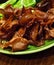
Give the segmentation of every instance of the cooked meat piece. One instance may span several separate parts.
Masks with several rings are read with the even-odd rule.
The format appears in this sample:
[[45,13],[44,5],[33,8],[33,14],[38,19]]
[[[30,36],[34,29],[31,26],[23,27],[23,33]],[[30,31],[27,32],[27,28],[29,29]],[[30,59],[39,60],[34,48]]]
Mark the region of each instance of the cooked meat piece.
[[40,46],[44,45],[44,41],[46,41],[42,39],[40,40],[39,40],[33,43],[35,44],[33,45]]
[[43,30],[43,26],[39,24],[38,33],[39,36],[41,34]]
[[0,20],[0,27],[3,25],[5,25],[3,24],[7,21],[5,20]]
[[15,34],[14,37],[23,37],[25,33],[26,29],[26,27],[24,27],[20,28]]
[[42,46],[44,44],[45,40],[43,39],[39,40],[37,40],[35,41],[29,40],[29,44],[36,46]]
[[16,25],[17,26],[18,25],[18,21],[17,20],[13,20],[12,22],[12,17],[10,17],[4,24],[2,27],[3,30],[3,28],[7,31],[11,29]]
[[14,16],[13,12],[14,14],[14,9],[11,5],[7,5],[5,9],[3,10],[5,11],[4,16],[5,19],[9,19],[10,16]]
[[49,39],[54,38],[54,28],[50,29],[47,27],[45,27],[45,33],[46,31],[45,35],[45,39]]
[[51,2],[52,8],[54,8],[54,0],[50,0]]
[[3,45],[2,48],[4,48],[11,47],[12,49],[12,51],[24,50],[28,48],[27,47],[29,42],[27,39],[21,37],[17,37],[15,38],[14,38],[8,42]]
[[[34,10],[35,9],[31,10],[32,11],[32,13],[31,12],[30,13],[25,13],[20,17],[20,19],[19,19],[19,23],[21,26],[23,26],[28,24],[29,25],[32,20],[35,20],[33,21],[34,23],[35,21],[41,22],[41,21],[45,20],[48,16],[45,12],[42,12],[43,11],[37,10],[37,9]],[[39,13],[37,14],[37,13]],[[29,24],[28,23],[29,23]]]
[[9,40],[12,38],[15,32],[13,31],[12,31],[8,33],[3,33],[2,36],[0,32],[0,39]]
[[41,2],[37,4],[38,9],[43,10],[41,11],[46,11],[52,8],[54,8],[54,1],[52,0],[42,0]]
[[44,23],[46,24],[44,25],[48,25],[53,23],[54,21],[54,19],[50,19]]
[[47,31],[45,34],[45,40],[51,39],[50,38],[49,33]]
[[54,8],[52,8],[47,11],[48,17],[48,19],[53,19],[54,17]]
[[38,35],[38,31],[39,25],[37,24],[35,24],[32,28],[30,32],[30,38],[34,41],[36,41],[37,35]]
[[33,19],[26,24],[26,28],[30,28],[35,22],[35,18]]
[[1,37],[1,36],[5,35],[5,33],[0,31],[0,39]]
[[[33,13],[36,17],[36,18],[38,21],[46,19],[48,16],[46,13],[37,9],[33,11]],[[37,13],[38,13],[38,14],[37,15]]]
[[[27,47],[29,42],[27,39],[23,38],[19,38],[15,40],[13,46],[12,47],[12,51],[24,50],[28,48]],[[19,39],[19,40],[18,41],[18,39]]]
[[42,1],[37,4],[38,7],[42,7],[43,5],[47,0],[40,0]]
[[[13,35],[15,32],[13,32],[17,30],[16,26],[17,27],[18,27],[18,23],[17,20],[13,20],[15,21],[9,21],[5,22],[2,26],[1,24],[0,31],[0,38],[5,39],[10,39]],[[4,33],[4,34],[3,35],[3,33]],[[11,35],[11,33],[12,33],[12,34]]]
[[49,36],[53,38],[54,38],[54,29],[50,29],[52,30],[49,30]]
[[51,1],[49,0],[40,0],[42,1],[38,3],[36,7],[41,10],[46,12],[46,11],[52,7],[51,5]]
[[14,9],[11,4],[8,4],[5,8],[4,10],[9,13],[9,12],[13,12],[14,10]]
[[[9,38],[9,37],[13,36],[13,38],[7,43],[7,48],[10,44],[9,42],[11,42],[12,40],[14,41],[15,39],[17,39],[18,37],[23,37],[24,34],[25,34],[26,28],[20,28],[15,34],[11,32],[9,34],[2,36],[3,38],[6,37],[6,38]],[[13,43],[11,43],[11,46]],[[14,34],[14,37],[13,34]],[[5,46],[6,46],[6,43]],[[9,35],[7,36],[7,35]],[[8,36],[10,36],[8,37]],[[12,34],[11,33],[12,33]],[[16,41],[17,41],[17,40]]]
[[20,18],[19,23],[21,25],[25,25],[30,21],[35,18],[35,15],[31,14],[27,14],[29,13],[25,14]]

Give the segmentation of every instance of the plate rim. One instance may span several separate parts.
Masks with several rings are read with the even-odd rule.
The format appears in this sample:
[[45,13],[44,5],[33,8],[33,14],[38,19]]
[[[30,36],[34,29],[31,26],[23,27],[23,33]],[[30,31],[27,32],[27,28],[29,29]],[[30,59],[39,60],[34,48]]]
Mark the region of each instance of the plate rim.
[[0,53],[11,55],[23,55],[35,53],[43,51],[50,48],[54,46],[54,43],[51,43],[51,44],[44,47],[40,48],[36,50],[32,50],[24,52],[18,52],[20,51],[16,52],[12,53],[14,52],[7,52],[7,50],[5,50],[5,53],[3,49],[0,49]]

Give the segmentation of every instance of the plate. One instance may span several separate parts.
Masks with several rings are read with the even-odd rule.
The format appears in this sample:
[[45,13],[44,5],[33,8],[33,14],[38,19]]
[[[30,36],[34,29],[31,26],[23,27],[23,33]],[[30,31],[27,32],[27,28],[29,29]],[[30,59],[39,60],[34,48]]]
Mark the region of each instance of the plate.
[[45,50],[54,46],[54,40],[48,40],[44,42],[46,43],[45,44],[39,47],[34,46],[30,45],[28,46],[27,50],[23,51],[12,52],[12,51],[8,49],[4,49],[0,48],[0,53],[2,53],[12,55],[21,55],[28,54],[35,53]]
[[[12,52],[12,51],[8,49],[4,49],[0,48],[0,53],[2,53],[12,55],[21,55],[28,54],[35,53],[45,50],[54,46],[54,40],[49,40],[45,41],[45,44],[39,47],[30,45],[28,46],[27,50],[23,51]],[[41,1],[42,0],[37,0],[37,2]],[[36,0],[34,0],[34,1],[35,1]]]

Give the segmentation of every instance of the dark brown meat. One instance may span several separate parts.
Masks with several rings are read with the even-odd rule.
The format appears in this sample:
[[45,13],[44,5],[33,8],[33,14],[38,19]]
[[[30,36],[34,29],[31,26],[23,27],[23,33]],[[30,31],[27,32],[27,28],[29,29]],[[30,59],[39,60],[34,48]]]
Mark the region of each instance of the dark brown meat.
[[30,39],[33,39],[31,40],[36,41],[37,35],[38,35],[38,31],[39,25],[37,24],[35,24],[32,28],[30,32]]
[[19,23],[21,25],[25,25],[33,19],[35,18],[35,15],[31,14],[27,14],[29,13],[25,14],[20,18]]
[[[37,8],[32,8],[34,7],[28,8],[24,8],[24,7],[21,9],[17,9],[16,7],[16,9],[9,5],[4,9],[0,9],[0,11],[4,16],[2,20],[0,20],[1,25],[0,26],[0,39],[4,39],[8,41],[9,42],[5,42],[7,43],[1,45],[2,48],[6,48],[11,47],[12,49],[12,51],[24,50],[28,48],[26,47],[30,44],[37,46],[39,46],[43,45],[45,40],[52,39],[54,39],[54,8],[51,9],[46,12],[42,11],[41,11]],[[49,2],[48,1],[48,0],[47,1],[47,3],[45,2],[42,3],[44,4],[43,6],[42,4],[40,5],[44,7],[46,4],[47,6]]]
[[17,31],[19,32],[16,32],[12,39],[8,42],[3,45],[3,48],[6,48],[10,46],[11,48],[12,46],[12,51],[23,50],[25,50],[26,49],[28,44],[28,40],[24,38],[23,37],[24,33],[25,35],[26,28],[21,28]]
[[46,39],[54,38],[54,27],[53,29],[45,28],[46,30]]
[[15,34],[14,37],[23,37],[25,33],[26,29],[26,27],[24,27],[20,28]]
[[52,8],[54,8],[54,0],[50,0],[51,2]]
[[[0,33],[0,38],[2,38],[2,39],[10,39],[13,35],[15,30],[16,31],[17,28],[16,27],[18,27],[18,23],[17,20],[11,21],[10,20],[6,21],[5,23],[1,25],[1,27],[0,27],[0,32],[2,32]],[[4,34],[2,34],[3,32]],[[11,34],[12,33],[12,34]],[[1,34],[2,34],[2,35]]]
[[52,8],[54,8],[54,1],[52,0],[41,0],[41,2],[37,4],[38,9],[39,9],[46,12],[47,11]]

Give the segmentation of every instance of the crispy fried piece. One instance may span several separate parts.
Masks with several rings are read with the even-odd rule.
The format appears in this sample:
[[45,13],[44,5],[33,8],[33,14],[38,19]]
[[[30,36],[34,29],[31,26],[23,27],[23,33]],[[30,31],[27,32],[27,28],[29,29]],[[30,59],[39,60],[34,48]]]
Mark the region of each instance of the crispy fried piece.
[[[17,20],[11,21],[10,22],[10,18],[9,20],[2,25],[1,24],[0,31],[0,38],[5,39],[10,39],[13,35],[15,33],[14,30],[15,32],[17,28],[15,27],[18,27],[18,23]],[[4,33],[4,34],[3,35],[3,33]],[[12,33],[12,34],[11,35],[11,33]],[[2,34],[2,35],[1,36],[1,34]]]
[[21,37],[17,37],[12,39],[8,42],[6,43],[1,47],[4,48],[11,47],[12,49],[12,51],[24,50],[28,48],[27,47],[29,42],[27,39]]
[[46,40],[40,39],[42,40],[37,40],[36,43],[35,41],[33,45],[37,46],[41,46],[44,45],[44,41]]
[[12,46],[12,51],[24,50],[28,48],[27,47],[29,42],[27,39],[20,37],[22,38],[18,37],[17,39],[12,42],[13,43],[14,43]]
[[41,2],[37,3],[37,6],[36,6],[38,9],[46,12],[48,10],[53,7],[52,2],[53,4],[52,0],[41,0]]
[[19,32],[16,32],[14,36],[9,42],[6,43],[1,47],[6,48],[10,46],[12,49],[12,51],[23,50],[25,50],[27,48],[29,41],[27,39],[23,38],[24,33],[25,35],[26,28],[21,28],[17,31]]
[[36,41],[37,35],[38,35],[38,31],[39,25],[37,24],[35,24],[32,28],[30,32],[30,38],[34,41]]
[[[26,28],[20,28],[14,35],[12,39],[10,41],[14,40],[13,41],[15,40],[13,39],[16,39],[18,37],[23,37],[24,33],[25,35]],[[9,46],[9,42],[7,45],[8,45],[7,48]],[[5,45],[6,47],[6,44]]]
[[[39,24],[37,22],[36,25],[33,26],[31,30],[32,35],[31,33],[30,36],[32,40],[32,42],[30,44],[34,45],[39,46],[43,45],[45,40],[44,39],[43,27]],[[39,25],[40,25],[40,26],[39,27]]]
[[52,29],[49,31],[49,35],[53,38],[54,38],[54,29]]
[[[30,13],[26,12],[28,13],[25,12],[19,19],[19,24],[22,26],[26,25],[32,21],[34,19],[35,20],[34,23],[36,21],[41,22],[47,18],[48,16],[46,13],[41,11],[37,9],[33,9],[28,12]],[[38,14],[37,15],[37,13],[38,13]]]
[[49,19],[48,21],[44,23],[44,25],[48,25],[53,23],[54,21],[54,19]]
[[35,15],[29,14],[25,14],[20,18],[19,23],[21,25],[25,25],[33,19],[35,18]]
[[2,34],[2,36],[0,33],[0,39],[2,39],[3,41],[3,39],[8,41],[9,40],[12,38],[15,32],[14,31],[10,31],[12,32]]
[[51,28],[51,29],[47,26],[48,27],[44,27],[45,31],[45,39],[50,39],[54,38],[54,28]]
[[[54,29],[52,29],[50,30],[49,28],[46,28],[46,31],[48,32],[46,33],[48,37],[48,40],[49,38],[54,38]],[[48,34],[47,33],[48,33]]]
[[5,35],[5,33],[0,31],[0,39],[1,37],[1,36]]
[[14,37],[23,37],[25,33],[26,29],[26,27],[24,27],[20,28],[15,34]]
[[[48,16],[46,13],[37,9],[35,10],[34,10],[33,14],[35,15],[37,20],[43,20],[47,18]],[[38,14],[37,15],[37,13],[38,13]]]
[[18,25],[18,21],[16,20],[12,20],[14,21],[7,21],[7,23],[5,23],[3,27],[7,32],[11,30],[13,30],[13,28],[16,29],[13,27],[17,27]]
[[52,8],[47,11],[48,17],[48,19],[54,19],[54,8]]
[[32,41],[34,40],[29,40],[29,44],[36,46],[42,46],[43,45],[45,40],[43,39],[39,39],[41,40]]

